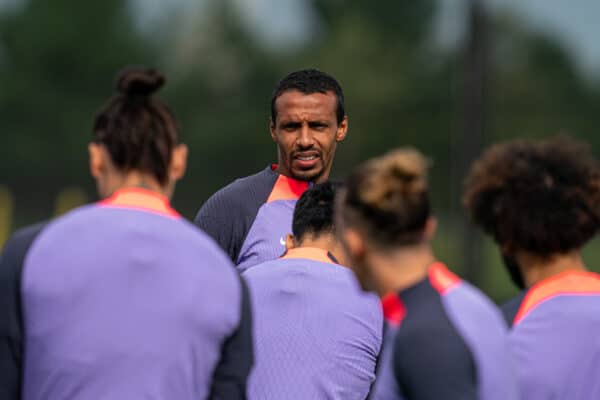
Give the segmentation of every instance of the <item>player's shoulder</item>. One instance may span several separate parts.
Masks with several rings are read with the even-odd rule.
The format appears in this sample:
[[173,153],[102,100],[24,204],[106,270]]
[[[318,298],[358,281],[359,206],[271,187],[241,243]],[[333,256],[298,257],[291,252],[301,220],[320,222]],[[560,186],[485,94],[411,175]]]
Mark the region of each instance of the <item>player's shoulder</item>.
[[506,326],[505,320],[499,307],[486,295],[480,290],[471,284],[465,281],[461,281],[460,285],[456,289],[458,293],[462,298],[460,302],[463,306],[464,310],[461,311],[474,313],[476,318],[478,318],[487,323],[489,328],[493,328],[494,325],[504,330]]
[[21,266],[33,243],[47,224],[45,221],[37,224],[27,226],[18,230],[11,235],[4,245],[1,253],[0,264],[2,266],[0,269],[0,275],[3,279],[8,276],[16,276],[20,275]]
[[241,205],[254,202],[265,203],[278,177],[278,173],[269,166],[255,174],[237,179],[230,183],[213,194],[207,201],[207,203],[233,205]]
[[290,268],[285,268],[284,264],[286,263],[286,260],[281,258],[267,261],[253,266],[242,272],[242,275],[250,285],[261,282],[265,280],[277,279],[277,277],[281,277],[293,272]]
[[[340,316],[348,317],[352,320],[366,322],[370,328],[376,327],[377,334],[381,334],[381,330],[383,323],[383,312],[380,299],[373,293],[364,291],[360,286],[353,272],[347,267],[337,264],[321,262],[316,262],[323,265],[315,265],[316,268],[308,268],[309,272],[315,272],[315,279],[320,284],[313,289],[322,291],[325,296],[331,299],[326,304],[333,309],[346,312],[339,313]],[[333,292],[333,297],[328,294]]]
[[527,293],[527,290],[523,290],[518,294],[514,297],[502,304],[500,307],[502,313],[508,326],[512,326],[515,318],[520,308]]
[[19,229],[12,234],[7,241],[4,246],[4,252],[13,251],[19,248],[28,247],[31,243],[37,237],[47,224],[47,222],[42,222],[31,225],[29,225]]

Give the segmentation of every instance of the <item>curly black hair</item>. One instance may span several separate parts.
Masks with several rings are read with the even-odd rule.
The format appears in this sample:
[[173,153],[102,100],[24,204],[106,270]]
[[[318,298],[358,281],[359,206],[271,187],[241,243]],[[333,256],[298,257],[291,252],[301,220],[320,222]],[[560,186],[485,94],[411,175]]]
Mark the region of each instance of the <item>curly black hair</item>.
[[300,241],[307,235],[320,236],[318,235],[334,232],[334,207],[337,190],[341,187],[340,183],[327,181],[313,186],[304,192],[296,204],[293,216],[292,228],[292,232],[295,238]]
[[505,254],[521,250],[545,257],[579,249],[596,234],[600,226],[600,167],[586,145],[566,136],[560,136],[540,141],[519,140],[492,146],[472,166],[465,183],[463,203],[474,222],[495,239]]

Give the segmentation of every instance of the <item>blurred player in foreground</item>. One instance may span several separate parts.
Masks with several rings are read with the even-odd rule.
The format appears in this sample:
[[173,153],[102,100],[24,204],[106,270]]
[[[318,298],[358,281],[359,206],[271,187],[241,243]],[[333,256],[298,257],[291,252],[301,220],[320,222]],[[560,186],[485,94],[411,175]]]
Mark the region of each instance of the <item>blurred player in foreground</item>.
[[244,273],[249,285],[254,313],[254,322],[256,363],[249,381],[249,399],[324,399],[365,400],[375,377],[375,368],[382,340],[383,317],[380,303],[376,296],[366,294],[361,291],[351,271],[338,263],[340,249],[334,233],[333,214],[335,188],[330,182],[314,186],[305,192],[296,204],[293,219],[293,235],[287,238],[288,251],[282,258],[252,267]]
[[344,109],[344,97],[340,85],[333,77],[316,70],[302,70],[290,74],[281,80],[275,90],[271,102],[270,134],[278,149],[278,164],[271,165],[257,174],[239,179],[217,192],[202,206],[195,219],[195,223],[215,240],[229,255],[240,271],[257,264],[275,259],[285,251],[285,236],[290,231],[294,206],[297,200],[310,183],[327,181],[330,173],[337,145],[344,140],[349,125]]
[[474,164],[466,182],[464,202],[474,221],[493,237],[499,247],[514,280],[525,291],[503,307],[505,314],[512,327],[509,339],[517,364],[522,398],[528,400],[582,400],[600,399],[600,275],[587,271],[579,250],[597,233],[600,226],[600,168],[587,147],[569,138],[560,137],[541,141],[515,141],[494,146],[487,151]]
[[110,99],[95,119],[92,142],[89,146],[90,168],[103,201],[79,208],[48,224],[32,242],[30,231],[18,235],[6,245],[1,260],[2,286],[11,290],[1,292],[0,325],[2,345],[0,355],[0,386],[3,400],[19,399],[18,390],[22,386],[22,398],[29,400],[100,399],[245,399],[245,384],[251,361],[251,330],[247,290],[227,257],[209,238],[178,215],[168,203],[175,183],[185,173],[187,148],[179,142],[174,114],[152,94],[164,84],[164,77],[153,70],[134,68],[121,73],[117,82],[118,94]]
[[371,160],[356,168],[349,177],[337,210],[339,233],[354,270],[364,289],[376,291],[383,299],[384,311],[390,329],[386,333],[378,378],[375,384],[373,399],[440,400],[516,400],[517,388],[507,345],[506,328],[500,312],[483,294],[456,276],[435,258],[430,243],[435,232],[436,222],[431,215],[426,177],[427,160],[414,149],[401,149]]

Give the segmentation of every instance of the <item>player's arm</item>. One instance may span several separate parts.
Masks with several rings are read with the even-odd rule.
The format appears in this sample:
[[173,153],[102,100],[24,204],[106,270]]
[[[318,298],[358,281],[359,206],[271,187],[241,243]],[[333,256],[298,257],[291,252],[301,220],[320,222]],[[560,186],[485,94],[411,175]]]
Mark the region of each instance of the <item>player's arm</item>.
[[229,338],[224,343],[219,363],[214,373],[210,399],[213,400],[246,400],[247,382],[248,378],[254,359],[253,355],[252,322],[251,309],[249,293],[246,283],[243,278],[240,278],[241,284],[241,313],[239,326]]
[[250,202],[244,201],[244,196],[240,188],[234,187],[235,188],[226,187],[209,198],[201,208],[194,219],[194,224],[210,236],[229,257],[232,262],[236,264],[243,242],[245,239],[251,221],[255,216],[259,206],[254,206],[254,202]]
[[43,225],[38,225],[18,231],[12,236],[6,244],[0,256],[0,399],[12,400],[20,399],[23,361],[23,344],[24,340],[23,329],[23,322],[21,306],[20,291],[21,274],[25,257],[30,246],[41,229]]
[[464,341],[450,325],[437,324],[426,327],[422,327],[403,333],[401,327],[395,340],[394,353],[394,371],[399,388],[406,398],[424,400],[477,400],[476,366],[471,353]]

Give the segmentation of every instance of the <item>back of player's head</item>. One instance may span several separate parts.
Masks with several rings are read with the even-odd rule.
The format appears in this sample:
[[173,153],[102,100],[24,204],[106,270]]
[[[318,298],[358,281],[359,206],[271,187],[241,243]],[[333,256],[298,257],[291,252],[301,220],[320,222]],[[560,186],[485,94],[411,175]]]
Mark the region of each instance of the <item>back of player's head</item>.
[[472,219],[491,235],[506,253],[513,253],[519,249],[541,256],[549,256],[578,249],[596,234],[600,226],[600,170],[598,164],[584,144],[567,137],[556,137],[551,139],[537,141],[527,140],[517,140],[492,146],[473,164],[465,183],[463,202]]
[[333,183],[328,181],[320,184],[316,184],[304,192],[296,204],[293,216],[292,228],[292,232],[297,241],[300,242],[309,235],[313,237],[318,237],[324,234],[334,234],[334,206],[336,193],[341,184]]
[[431,213],[427,180],[428,160],[414,148],[401,148],[365,162],[356,168],[347,179],[345,193],[341,200],[341,215],[346,226],[356,228],[362,231],[366,238],[380,246],[385,247],[419,244],[423,239],[423,233]]
[[299,91],[304,94],[323,93],[333,92],[337,100],[336,116],[338,124],[342,122],[345,116],[344,99],[344,95],[341,86],[335,78],[328,74],[315,69],[306,69],[293,72],[284,77],[277,85],[273,93],[271,101],[271,120],[275,123],[277,115],[276,102],[277,98],[285,92],[294,90]]
[[93,141],[105,146],[115,166],[124,173],[134,170],[152,174],[161,185],[168,182],[168,168],[171,161],[172,151],[178,142],[177,124],[173,113],[168,107],[154,96],[155,92],[165,84],[165,77],[160,73],[154,70],[141,67],[129,67],[119,73],[116,82],[117,94],[110,99],[96,116],[93,125]]

